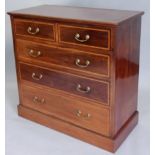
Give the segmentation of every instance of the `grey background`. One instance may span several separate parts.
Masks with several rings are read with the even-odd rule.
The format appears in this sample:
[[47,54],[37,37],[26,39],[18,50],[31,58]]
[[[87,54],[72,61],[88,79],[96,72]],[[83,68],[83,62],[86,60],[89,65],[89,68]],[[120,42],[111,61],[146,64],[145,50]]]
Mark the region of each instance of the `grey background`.
[[[10,16],[6,15],[6,155],[47,155],[51,154],[58,155],[64,154],[80,155],[85,155],[89,154],[98,155],[102,154],[110,155],[110,153],[65,135],[34,123],[18,117],[17,114],[16,107],[18,103],[18,97],[16,81],[15,68],[14,58],[13,51],[13,46],[10,21],[9,17]],[[145,11],[145,14],[142,19],[141,51],[140,60],[140,67],[139,90],[139,97],[138,101],[139,105],[138,108],[140,112],[140,120],[138,125],[131,134],[116,154],[119,155],[140,155],[149,155],[149,82],[149,71],[149,54],[150,50],[149,48],[150,44],[149,39],[150,41],[149,31],[150,33],[149,8],[149,0],[119,0],[115,1],[113,0],[29,0],[25,1],[17,0],[9,1],[11,0],[6,0],[6,11],[16,10],[33,6],[44,4],[53,4],[60,5],[79,6],[101,8],[119,9],[130,10],[136,10]]]

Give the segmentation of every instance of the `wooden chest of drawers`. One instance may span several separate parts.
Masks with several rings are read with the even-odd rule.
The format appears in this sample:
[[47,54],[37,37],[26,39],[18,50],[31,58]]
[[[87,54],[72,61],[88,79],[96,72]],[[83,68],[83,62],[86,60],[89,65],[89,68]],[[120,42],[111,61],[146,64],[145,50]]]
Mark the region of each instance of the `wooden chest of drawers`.
[[120,145],[136,125],[138,121],[137,103],[138,85],[139,55],[141,23],[141,17],[143,12],[100,9],[94,9],[71,7],[53,6],[45,5],[27,9],[10,12],[12,27],[17,74],[20,103],[18,107],[19,115],[26,118],[62,132],[92,144],[110,151],[115,152]]

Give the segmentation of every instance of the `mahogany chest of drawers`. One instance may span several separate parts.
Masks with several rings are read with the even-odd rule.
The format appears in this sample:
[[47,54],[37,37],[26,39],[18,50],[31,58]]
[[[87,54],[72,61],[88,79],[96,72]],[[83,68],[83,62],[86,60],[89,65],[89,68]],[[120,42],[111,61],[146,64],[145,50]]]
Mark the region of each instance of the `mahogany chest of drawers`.
[[139,59],[140,42],[141,18],[143,12],[100,9],[94,9],[45,5],[22,10],[10,12],[12,27],[14,46],[20,103],[18,108],[19,115],[23,117],[57,130],[102,148],[114,153],[120,145],[136,125],[138,121],[137,103],[138,85]]

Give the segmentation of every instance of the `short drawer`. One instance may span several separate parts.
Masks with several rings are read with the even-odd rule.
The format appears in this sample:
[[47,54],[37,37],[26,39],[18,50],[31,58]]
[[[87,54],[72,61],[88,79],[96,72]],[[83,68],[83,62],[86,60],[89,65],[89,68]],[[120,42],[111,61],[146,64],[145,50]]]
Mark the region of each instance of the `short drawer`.
[[17,51],[17,56],[19,60],[22,60],[29,59],[29,61],[37,61],[45,63],[49,63],[59,65],[63,68],[64,67],[68,67],[73,70],[73,69],[80,72],[84,72],[85,75],[90,74],[90,77],[92,73],[95,76],[105,77],[109,77],[110,71],[110,56],[106,55],[98,56],[99,55],[90,54],[83,52],[74,51],[70,50],[66,50],[59,48],[50,47],[30,42],[19,40],[16,41],[17,47],[16,45]]
[[65,44],[74,44],[80,46],[85,46],[90,47],[99,48],[107,50],[110,50],[111,43],[110,42],[111,38],[110,37],[110,30],[108,29],[98,29],[90,28],[80,27],[64,25],[59,25],[59,42]]
[[15,34],[18,35],[25,36],[33,38],[42,39],[46,40],[55,41],[55,25],[51,23],[42,22],[38,21],[25,20],[21,19],[15,19],[14,22],[15,30]]
[[44,85],[50,87],[65,91],[66,92],[77,95],[80,97],[84,97],[90,100],[91,99],[99,102],[102,104],[109,104],[109,82],[104,81],[96,81],[82,77],[76,76],[72,74],[69,74],[67,73],[49,69],[41,68],[37,66],[28,65],[21,63],[20,65],[20,69],[21,77],[22,79]]
[[39,111],[48,115],[52,115],[56,117],[65,121],[67,121],[76,125],[95,132],[99,133],[103,135],[109,136],[109,110],[96,106],[87,103],[83,103],[78,101],[75,99],[69,99],[61,95],[55,94],[56,93],[49,91],[51,90],[43,90],[39,88],[30,87],[28,86],[22,85],[22,104],[25,106],[35,110]]

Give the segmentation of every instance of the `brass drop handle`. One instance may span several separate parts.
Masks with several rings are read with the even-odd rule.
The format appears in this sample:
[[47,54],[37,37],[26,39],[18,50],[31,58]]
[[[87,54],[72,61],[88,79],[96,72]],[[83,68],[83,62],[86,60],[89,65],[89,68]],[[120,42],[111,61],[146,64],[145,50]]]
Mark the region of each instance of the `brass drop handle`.
[[76,116],[79,117],[81,117],[82,113],[80,110],[77,110],[76,112]]
[[29,26],[27,30],[28,33],[32,35],[37,35],[35,34],[39,33],[40,29],[38,27],[33,31],[32,27]]
[[83,115],[84,119],[88,119],[91,118],[91,114],[87,113],[88,114]]
[[89,66],[90,65],[90,61],[88,60],[86,60],[84,65],[80,64],[81,60],[77,58],[75,62],[76,65],[81,68],[85,68]]
[[77,91],[81,93],[88,93],[92,90],[91,89],[88,85],[86,88],[82,88],[82,87],[79,83],[76,88]]
[[35,96],[34,95],[33,102],[36,103],[41,103],[41,104],[45,103],[45,99],[43,98],[39,99],[39,97]]
[[84,43],[82,42],[86,42],[90,39],[90,35],[86,34],[88,35],[85,35],[85,39],[80,39],[80,37],[81,37],[79,33],[76,33],[74,38],[79,42]]
[[31,49],[28,53],[29,55],[30,56],[34,58],[39,57],[42,53],[39,51],[35,51]]
[[77,110],[76,112],[76,116],[81,118],[84,119],[90,119],[92,117],[90,113],[84,114],[83,114],[81,110]]
[[43,75],[42,74],[36,75],[36,73],[32,73],[32,78],[35,80],[40,81],[38,80],[42,79]]

